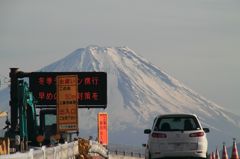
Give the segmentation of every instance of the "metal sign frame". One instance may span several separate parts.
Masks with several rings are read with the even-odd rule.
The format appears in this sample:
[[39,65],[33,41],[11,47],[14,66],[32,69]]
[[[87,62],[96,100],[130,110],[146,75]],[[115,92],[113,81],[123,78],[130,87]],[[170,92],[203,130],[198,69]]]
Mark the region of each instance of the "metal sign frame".
[[78,107],[81,108],[106,108],[107,106],[107,73],[105,72],[32,72],[29,76],[29,80],[30,88],[33,93],[34,96],[38,102],[36,105],[39,108],[52,108],[56,107],[56,76],[63,75],[77,75],[78,77]]

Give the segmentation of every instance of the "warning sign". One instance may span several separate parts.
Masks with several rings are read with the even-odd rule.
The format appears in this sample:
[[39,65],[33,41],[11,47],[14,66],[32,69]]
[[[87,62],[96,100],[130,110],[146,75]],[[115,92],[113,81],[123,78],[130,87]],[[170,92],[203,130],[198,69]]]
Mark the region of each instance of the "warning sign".
[[98,115],[98,140],[100,144],[104,145],[108,145],[108,114],[104,112],[99,112]]
[[50,107],[54,107],[56,106],[57,90],[56,78],[57,76],[68,75],[77,75],[78,77],[78,107],[81,108],[106,108],[107,104],[107,73],[105,72],[32,72],[29,78],[30,88],[33,93],[33,94],[37,101],[37,107],[43,108],[45,107],[49,108]]
[[78,131],[78,77],[75,75],[64,75],[60,76],[57,76],[57,128],[58,132],[74,131]]

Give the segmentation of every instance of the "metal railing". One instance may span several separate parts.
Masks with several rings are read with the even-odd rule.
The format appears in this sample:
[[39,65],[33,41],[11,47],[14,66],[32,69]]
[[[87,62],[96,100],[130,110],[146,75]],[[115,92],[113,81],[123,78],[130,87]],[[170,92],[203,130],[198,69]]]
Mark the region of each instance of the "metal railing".
[[59,145],[54,147],[46,147],[44,146],[40,148],[36,148],[30,149],[30,151],[23,153],[18,153],[7,155],[2,155],[1,154],[0,159],[75,159],[76,156],[79,155],[78,145],[78,141],[74,141],[74,142],[62,144]]
[[[62,144],[59,145],[54,147],[47,147],[43,146],[38,148],[37,147],[30,149],[30,151],[23,153],[18,152],[14,154],[6,155],[2,155],[1,154],[0,159],[75,159],[79,154],[79,147],[78,141],[74,141],[74,142]],[[138,158],[143,158],[144,156],[144,148],[139,146],[122,145],[116,144],[109,144],[107,148],[103,146],[97,142],[90,140],[89,144],[90,144],[89,154],[98,154],[104,158],[108,158],[109,157],[109,153],[112,155],[124,156],[128,156]]]
[[111,154],[125,156],[135,157],[140,158],[144,158],[144,151],[145,151],[143,147],[139,146],[122,145],[118,144],[109,144],[108,147],[109,153]]

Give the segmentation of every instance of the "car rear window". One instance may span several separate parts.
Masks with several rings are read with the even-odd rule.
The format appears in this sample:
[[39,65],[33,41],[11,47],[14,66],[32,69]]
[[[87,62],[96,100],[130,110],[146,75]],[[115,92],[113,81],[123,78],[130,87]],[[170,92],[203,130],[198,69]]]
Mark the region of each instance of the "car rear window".
[[199,124],[197,120],[194,116],[173,116],[175,117],[169,116],[171,117],[162,117],[158,118],[158,119],[154,128],[154,131],[186,131],[199,130],[201,129]]

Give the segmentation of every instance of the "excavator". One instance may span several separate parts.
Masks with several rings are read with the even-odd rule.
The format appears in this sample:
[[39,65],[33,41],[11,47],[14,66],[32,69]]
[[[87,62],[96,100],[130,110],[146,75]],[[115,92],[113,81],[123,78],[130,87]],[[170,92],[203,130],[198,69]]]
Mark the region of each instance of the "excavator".
[[52,108],[44,109],[39,109],[41,110],[36,109],[36,104],[37,102],[29,88],[27,81],[24,77],[28,76],[22,72],[17,72],[17,69],[13,68],[12,67],[10,75],[11,79],[10,93],[10,97],[11,121],[7,120],[6,123],[6,128],[7,130],[4,136],[10,139],[10,147],[16,151],[24,151],[28,150],[29,146],[38,146],[47,145],[51,144],[51,140],[54,140],[56,142],[60,141],[64,142],[64,140],[59,133],[57,135],[56,121],[56,109]]
[[[62,143],[72,140],[72,134],[75,133],[78,137],[78,129],[70,129],[70,131],[66,131],[64,130],[57,132],[57,122],[56,103],[52,104],[54,106],[52,107],[47,106],[43,107],[37,107],[39,104],[39,98],[38,101],[34,98],[34,91],[38,90],[40,86],[31,86],[31,80],[35,76],[34,72],[30,73],[19,71],[18,72],[18,68],[10,68],[10,102],[9,101],[10,109],[10,122],[8,119],[6,122],[6,130],[5,137],[10,139],[10,149],[17,151],[27,151],[30,146],[55,145],[53,144]],[[86,73],[81,73],[82,79],[78,82],[82,83],[84,80],[87,84],[81,89],[96,95],[90,101],[89,99],[81,101],[83,106],[80,108],[106,108],[107,98],[107,77],[105,72],[84,72]],[[68,74],[73,74],[77,75],[79,73],[65,72],[61,72],[57,75]],[[93,84],[89,86],[89,82]],[[55,73],[50,73],[56,75],[56,71]]]

